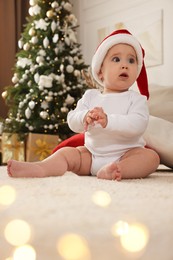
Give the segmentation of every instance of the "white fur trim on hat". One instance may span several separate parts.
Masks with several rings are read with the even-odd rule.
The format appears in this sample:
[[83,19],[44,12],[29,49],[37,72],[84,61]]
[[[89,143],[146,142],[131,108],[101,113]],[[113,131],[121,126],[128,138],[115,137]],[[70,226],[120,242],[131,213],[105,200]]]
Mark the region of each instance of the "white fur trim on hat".
[[110,48],[117,44],[124,43],[130,45],[135,49],[137,57],[138,65],[138,77],[140,73],[143,65],[143,55],[142,48],[140,44],[136,38],[133,35],[125,33],[118,33],[120,34],[115,34],[111,35],[101,42],[101,43],[98,47],[93,57],[91,65],[92,73],[92,74],[94,78],[99,84],[103,86],[103,82],[99,79],[98,74],[100,71],[101,66],[105,57],[107,53]]

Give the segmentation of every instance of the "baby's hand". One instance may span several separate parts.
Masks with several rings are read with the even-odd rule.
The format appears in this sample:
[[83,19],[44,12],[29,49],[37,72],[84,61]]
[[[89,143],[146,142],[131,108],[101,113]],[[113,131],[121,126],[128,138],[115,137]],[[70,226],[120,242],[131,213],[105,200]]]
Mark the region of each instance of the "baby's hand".
[[88,125],[95,125],[93,124],[98,123],[104,128],[105,128],[107,124],[107,115],[106,115],[101,107],[95,107],[95,108],[89,111],[86,115],[84,119],[85,131],[87,131],[88,127]]
[[95,118],[95,121],[98,123],[104,128],[107,126],[107,114],[105,114],[103,109],[101,108],[103,107],[96,107],[91,111],[90,111],[92,114],[93,118]]

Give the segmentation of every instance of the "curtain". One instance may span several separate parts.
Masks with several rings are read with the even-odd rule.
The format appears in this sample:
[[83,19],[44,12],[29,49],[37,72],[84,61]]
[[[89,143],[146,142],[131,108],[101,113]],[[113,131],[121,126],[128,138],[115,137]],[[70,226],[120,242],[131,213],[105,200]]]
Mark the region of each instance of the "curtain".
[[13,69],[15,62],[15,55],[18,50],[18,46],[17,44],[21,33],[23,29],[23,26],[26,22],[26,16],[28,16],[29,0],[0,0],[0,38],[1,36],[0,45],[0,106],[0,117],[5,118],[7,115],[8,108],[6,107],[5,102],[1,95],[4,90],[4,87],[12,84],[11,80],[13,73]]

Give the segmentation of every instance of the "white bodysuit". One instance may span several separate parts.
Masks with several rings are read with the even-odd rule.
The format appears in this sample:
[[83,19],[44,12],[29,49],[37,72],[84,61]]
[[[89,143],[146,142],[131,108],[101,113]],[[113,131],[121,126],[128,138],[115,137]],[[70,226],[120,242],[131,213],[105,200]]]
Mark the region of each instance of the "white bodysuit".
[[149,115],[146,97],[132,90],[120,93],[114,93],[102,94],[98,89],[93,89],[91,90],[87,90],[83,96],[78,102],[76,108],[68,113],[67,119],[70,129],[77,133],[84,132],[84,125],[83,120],[87,112],[95,107],[102,107],[107,116],[108,123],[106,127],[102,128],[100,124],[96,124],[93,126],[89,126],[88,130],[85,133],[85,147],[92,153],[92,163],[91,172],[94,176],[100,168],[106,164],[115,161],[119,161],[123,154],[130,149],[137,147],[145,147],[145,142],[142,136],[148,124]]

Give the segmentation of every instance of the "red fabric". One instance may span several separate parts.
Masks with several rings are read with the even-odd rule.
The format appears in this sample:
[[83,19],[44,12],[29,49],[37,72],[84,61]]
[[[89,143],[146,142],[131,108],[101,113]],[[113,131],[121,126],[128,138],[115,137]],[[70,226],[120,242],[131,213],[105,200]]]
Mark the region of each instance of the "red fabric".
[[72,147],[83,146],[84,144],[84,135],[83,133],[81,134],[76,134],[73,136],[63,141],[59,144],[53,149],[52,153],[54,153],[58,150],[63,147]]

